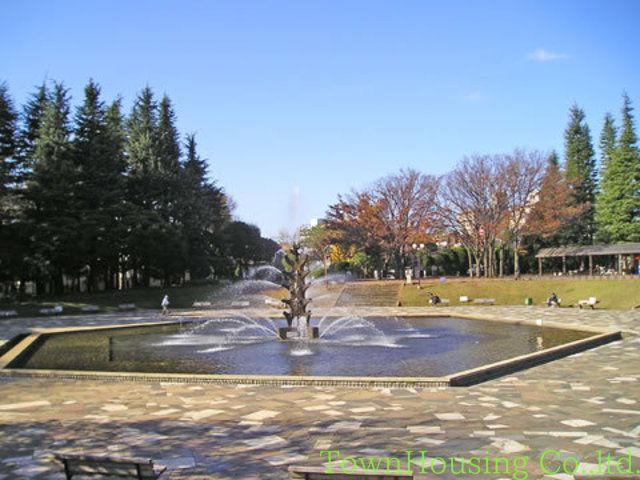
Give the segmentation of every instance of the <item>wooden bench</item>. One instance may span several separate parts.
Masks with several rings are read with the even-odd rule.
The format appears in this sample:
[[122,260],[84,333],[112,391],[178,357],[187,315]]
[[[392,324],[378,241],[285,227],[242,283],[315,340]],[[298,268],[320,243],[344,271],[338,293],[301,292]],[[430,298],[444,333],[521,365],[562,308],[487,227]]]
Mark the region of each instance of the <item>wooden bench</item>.
[[136,304],[134,303],[127,303],[123,304],[119,304],[117,308],[121,311],[128,311],[135,310],[136,308]]
[[125,478],[143,480],[154,480],[159,478],[162,473],[166,470],[166,466],[156,471],[154,468],[153,461],[149,459],[131,458],[121,458],[105,456],[95,456],[91,455],[58,453],[60,454],[55,454],[55,458],[62,462],[67,480],[71,480],[74,475],[85,476],[101,476]]
[[595,475],[585,474],[583,475],[577,474],[574,476],[574,480],[638,480],[639,476],[636,474],[622,474],[600,475]]
[[268,305],[274,307],[278,309],[281,309],[286,308],[286,305],[281,301],[268,297],[269,298],[265,298],[264,302]]
[[63,313],[63,306],[59,305],[57,305],[51,308],[43,308],[39,310],[39,313],[45,315],[55,315]]
[[101,307],[97,305],[86,305],[81,307],[81,311],[85,313],[90,313],[99,312],[101,309]]
[[493,298],[477,298],[473,300],[474,305],[475,304],[478,304],[491,305],[495,304],[495,299]]
[[236,308],[250,307],[250,302],[248,301],[232,301],[230,305],[231,307]]
[[415,474],[410,471],[397,471],[393,470],[387,473],[383,468],[380,472],[375,473],[358,469],[354,471],[343,471],[338,466],[334,466],[331,473],[328,473],[328,467],[291,466],[288,468],[289,474],[289,480],[322,480],[326,479],[337,480],[354,480],[361,479],[394,480],[417,479],[426,480],[426,476]]
[[596,297],[591,297],[587,300],[579,300],[578,303],[579,308],[588,307],[592,308],[590,309],[595,309],[596,304],[600,303],[599,302]]
[[195,308],[208,308],[212,307],[212,303],[208,301],[196,301],[191,305]]
[[441,306],[450,305],[450,299],[440,298],[437,303],[434,304],[430,298],[428,302],[429,304],[437,307],[437,306]]

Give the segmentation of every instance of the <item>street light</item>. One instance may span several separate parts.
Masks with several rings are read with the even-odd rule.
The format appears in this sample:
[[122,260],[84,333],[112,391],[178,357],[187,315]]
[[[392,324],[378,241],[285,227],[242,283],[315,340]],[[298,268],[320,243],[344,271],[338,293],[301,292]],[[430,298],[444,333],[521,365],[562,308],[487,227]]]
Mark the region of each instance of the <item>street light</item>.
[[327,259],[328,255],[328,251],[331,247],[331,244],[330,244],[322,248],[323,258],[323,262],[325,279],[325,283],[328,290],[328,264]]
[[425,244],[424,243],[418,244],[413,242],[412,247],[414,251],[415,260],[414,262],[414,266],[417,266],[418,288],[419,289],[421,289],[421,261],[420,257],[419,252],[425,248]]

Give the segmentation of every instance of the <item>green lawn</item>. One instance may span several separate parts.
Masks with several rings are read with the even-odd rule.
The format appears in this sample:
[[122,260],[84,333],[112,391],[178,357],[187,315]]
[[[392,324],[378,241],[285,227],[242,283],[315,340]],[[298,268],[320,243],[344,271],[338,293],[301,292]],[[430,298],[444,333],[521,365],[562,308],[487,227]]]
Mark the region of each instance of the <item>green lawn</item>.
[[90,294],[76,294],[57,297],[49,297],[17,304],[1,304],[0,309],[15,309],[20,316],[37,316],[39,309],[56,305],[63,305],[65,314],[81,313],[81,307],[88,305],[99,305],[103,312],[118,311],[118,304],[135,303],[139,309],[160,309],[160,303],[165,293],[169,295],[172,308],[184,308],[191,307],[194,301],[205,301],[217,287],[213,285],[195,285],[184,287],[152,288],[145,288]]
[[[155,288],[142,288],[119,291],[105,292],[90,294],[76,294],[57,297],[50,297],[19,303],[0,303],[0,310],[16,310],[20,316],[40,316],[39,309],[60,305],[64,306],[64,314],[82,314],[81,307],[88,305],[97,305],[101,307],[101,313],[105,313],[118,311],[118,304],[134,303],[138,309],[160,309],[160,303],[165,293],[169,295],[172,308],[191,308],[194,301],[207,301],[219,286],[210,284],[204,285],[192,285],[181,287]],[[284,289],[271,291],[265,291],[263,294],[279,299],[287,295]]]
[[[400,300],[403,306],[427,306],[428,291],[434,292],[442,298],[448,298],[452,305],[459,305],[458,297],[465,295],[471,298],[495,298],[498,305],[523,305],[525,297],[532,297],[536,305],[542,304],[554,290],[562,300],[563,306],[576,305],[578,300],[594,296],[601,300],[597,308],[614,309],[630,309],[640,304],[640,280],[597,280],[539,279],[515,281],[511,279],[490,280],[450,279],[443,284],[436,281],[423,281],[421,290],[415,285],[401,288]],[[85,305],[99,305],[103,312],[118,311],[118,305],[124,303],[135,303],[139,309],[160,309],[160,301],[165,293],[169,294],[172,308],[190,308],[194,301],[206,301],[218,287],[214,285],[193,285],[184,287],[156,288],[147,288],[91,294],[82,294],[68,295],[57,298],[46,298],[18,304],[1,304],[0,309],[6,310],[13,309],[17,310],[20,316],[37,316],[40,308],[63,305],[65,314],[81,313],[81,307]],[[276,291],[263,293],[278,299],[286,297],[286,291],[282,289]]]
[[404,286],[401,291],[400,298],[402,306],[427,306],[428,297],[427,292],[432,291],[442,298],[450,299],[451,305],[460,305],[458,297],[466,295],[471,298],[495,298],[497,305],[523,305],[526,297],[532,297],[535,305],[539,305],[546,301],[551,292],[555,292],[562,301],[562,306],[577,306],[579,300],[595,296],[600,302],[596,308],[613,309],[630,309],[640,304],[640,280],[554,279],[536,279],[516,281],[512,279],[456,279],[448,280],[443,284],[437,281],[423,281],[421,290],[416,285]]

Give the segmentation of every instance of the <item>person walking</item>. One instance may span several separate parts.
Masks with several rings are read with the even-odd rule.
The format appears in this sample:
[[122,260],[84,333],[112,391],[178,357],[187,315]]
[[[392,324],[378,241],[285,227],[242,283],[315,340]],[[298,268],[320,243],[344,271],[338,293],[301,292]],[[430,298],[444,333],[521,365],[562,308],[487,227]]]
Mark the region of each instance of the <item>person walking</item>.
[[169,300],[169,296],[165,294],[164,298],[162,300],[161,304],[162,310],[162,314],[164,315],[168,315],[169,313],[169,308],[168,308],[170,304]]

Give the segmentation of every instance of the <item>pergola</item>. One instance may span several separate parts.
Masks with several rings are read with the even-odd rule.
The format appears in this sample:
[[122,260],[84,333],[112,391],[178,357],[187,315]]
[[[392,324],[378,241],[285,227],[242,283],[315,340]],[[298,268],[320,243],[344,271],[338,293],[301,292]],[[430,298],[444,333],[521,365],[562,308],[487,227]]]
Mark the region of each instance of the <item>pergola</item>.
[[618,260],[618,274],[622,274],[622,257],[626,255],[640,255],[640,243],[622,243],[620,244],[600,245],[578,246],[571,246],[541,249],[536,256],[538,260],[539,272],[540,277],[543,273],[542,259],[547,258],[562,258],[562,262],[563,274],[566,274],[566,257],[589,257],[589,275],[593,275],[593,257],[598,256],[615,256]]

